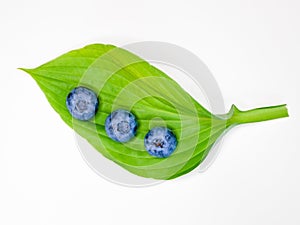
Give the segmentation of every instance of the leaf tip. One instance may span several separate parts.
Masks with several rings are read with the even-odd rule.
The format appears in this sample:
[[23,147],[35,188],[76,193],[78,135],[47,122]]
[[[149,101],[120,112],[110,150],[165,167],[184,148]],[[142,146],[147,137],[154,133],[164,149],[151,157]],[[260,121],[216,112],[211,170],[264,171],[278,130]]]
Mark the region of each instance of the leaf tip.
[[32,73],[33,69],[29,69],[20,67],[18,68],[17,69],[25,72],[31,75],[32,75]]
[[16,69],[21,70],[25,72],[29,72],[27,71],[31,69],[27,69],[25,68],[20,67]]

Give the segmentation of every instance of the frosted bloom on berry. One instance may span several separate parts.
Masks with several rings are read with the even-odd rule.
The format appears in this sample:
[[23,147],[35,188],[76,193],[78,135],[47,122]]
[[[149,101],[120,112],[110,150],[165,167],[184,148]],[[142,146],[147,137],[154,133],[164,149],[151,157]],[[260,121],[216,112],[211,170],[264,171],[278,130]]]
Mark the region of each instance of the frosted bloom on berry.
[[91,90],[87,88],[83,87],[75,87],[68,95],[66,101],[66,105],[71,115],[76,119],[85,121],[90,119],[95,116],[95,115],[97,111],[99,102],[96,94]]
[[165,127],[156,127],[152,129],[146,134],[144,141],[144,144],[146,149],[150,155],[160,158],[165,158],[171,155],[176,148],[177,144],[177,140],[176,137],[172,131]]
[[137,122],[135,117],[131,112],[121,109],[120,109],[113,112],[106,118],[105,125],[105,129],[108,136],[112,139],[118,142],[127,142],[131,139],[136,135],[137,126]]

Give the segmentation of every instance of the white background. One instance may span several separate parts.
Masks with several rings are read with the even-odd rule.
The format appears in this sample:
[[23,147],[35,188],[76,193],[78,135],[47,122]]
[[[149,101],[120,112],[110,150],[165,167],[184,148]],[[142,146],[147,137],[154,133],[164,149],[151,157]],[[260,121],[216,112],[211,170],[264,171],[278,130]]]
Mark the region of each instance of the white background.
[[[300,110],[299,103],[300,3],[296,0],[214,1],[90,1],[37,1],[32,0],[22,1],[13,0],[0,2],[0,59],[1,79],[0,98],[1,102],[0,151],[0,224],[6,225],[17,224],[107,224],[147,224],[179,224],[202,224],[259,225],[300,224],[300,151],[299,146]],[[215,162],[205,173],[165,182],[159,185],[146,188],[128,188],[111,183],[99,177],[86,164],[78,151],[72,130],[68,128],[50,106],[34,81],[17,67],[35,67],[67,51],[95,42],[121,45],[135,41],[147,40],[164,41],[179,45],[197,54],[210,68],[221,88],[227,110],[233,102],[241,109],[288,103],[290,118],[236,127],[225,136],[220,154]]]

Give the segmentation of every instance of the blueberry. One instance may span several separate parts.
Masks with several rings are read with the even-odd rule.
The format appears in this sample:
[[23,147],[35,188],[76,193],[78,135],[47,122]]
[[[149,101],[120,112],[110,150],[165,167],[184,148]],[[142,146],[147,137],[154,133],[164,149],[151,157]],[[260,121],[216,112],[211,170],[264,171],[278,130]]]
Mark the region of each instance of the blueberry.
[[99,102],[96,94],[91,90],[87,88],[83,87],[76,87],[71,91],[67,97],[66,102],[67,107],[71,115],[76,119],[85,121],[91,119],[95,114],[98,108]]
[[135,117],[131,112],[121,109],[117,109],[119,110],[114,111],[106,118],[105,125],[105,129],[108,136],[112,139],[118,142],[126,142],[133,138],[136,134],[137,126],[137,122]]
[[144,139],[144,144],[146,149],[150,155],[160,158],[165,158],[171,155],[176,148],[177,144],[177,140],[176,137],[173,132],[169,129],[165,127],[156,127],[152,129],[146,134],[146,135]]

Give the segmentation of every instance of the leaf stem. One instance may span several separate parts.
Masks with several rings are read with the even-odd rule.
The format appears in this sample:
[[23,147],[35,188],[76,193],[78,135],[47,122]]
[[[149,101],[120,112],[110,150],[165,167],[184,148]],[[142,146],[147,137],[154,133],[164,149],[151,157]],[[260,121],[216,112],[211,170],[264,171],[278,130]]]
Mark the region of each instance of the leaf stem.
[[239,110],[235,105],[232,105],[231,109],[227,115],[227,126],[240,124],[258,122],[276,119],[285,117],[289,117],[288,112],[286,105],[284,104],[285,105],[281,105],[266,107],[258,108],[250,110],[244,111]]

